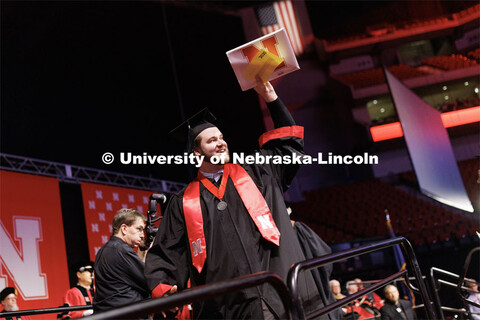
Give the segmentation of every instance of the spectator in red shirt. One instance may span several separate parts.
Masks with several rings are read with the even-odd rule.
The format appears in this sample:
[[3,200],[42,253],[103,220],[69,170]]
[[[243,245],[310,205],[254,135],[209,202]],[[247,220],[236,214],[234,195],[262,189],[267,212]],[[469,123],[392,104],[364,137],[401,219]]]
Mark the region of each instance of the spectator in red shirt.
[[[89,261],[90,262],[83,262],[79,263],[74,266],[74,271],[76,272],[77,280],[77,284],[66,292],[64,298],[64,305],[69,306],[75,306],[92,305],[93,299],[92,277],[93,275],[93,263]],[[91,308],[86,310],[72,311],[62,317],[64,319],[77,319],[86,316],[90,315],[94,312]]]

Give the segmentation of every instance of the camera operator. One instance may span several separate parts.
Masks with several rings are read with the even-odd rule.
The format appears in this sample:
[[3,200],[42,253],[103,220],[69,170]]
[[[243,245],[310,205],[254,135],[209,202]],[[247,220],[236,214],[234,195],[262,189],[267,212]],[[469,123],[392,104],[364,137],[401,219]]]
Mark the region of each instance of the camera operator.
[[[141,213],[134,209],[124,209],[119,210],[114,216],[112,226],[113,234],[108,242],[98,251],[94,266],[96,288],[94,302],[94,312],[101,312],[130,303],[137,302],[149,297],[149,291],[148,291],[144,274],[144,263],[139,255],[133,250],[144,244],[145,236],[145,217]],[[144,258],[145,253],[139,250],[140,254]]]

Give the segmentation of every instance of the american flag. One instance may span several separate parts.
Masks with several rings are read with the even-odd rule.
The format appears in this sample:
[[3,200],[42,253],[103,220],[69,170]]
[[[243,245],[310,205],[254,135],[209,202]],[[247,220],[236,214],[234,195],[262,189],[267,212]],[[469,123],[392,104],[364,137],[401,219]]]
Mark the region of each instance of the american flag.
[[259,7],[255,9],[256,14],[263,36],[283,27],[286,31],[293,48],[295,55],[300,55],[304,50],[304,46],[301,29],[291,0],[286,0],[273,3],[265,6]]
[[[393,247],[395,260],[397,268],[401,271],[406,269],[406,262],[401,249],[399,245],[394,245]],[[401,282],[401,286],[399,291],[403,293],[404,298],[408,298],[415,306],[415,297],[408,287],[405,282]],[[395,238],[395,234],[392,226],[390,216],[387,209],[385,210],[386,218],[386,223],[389,234],[391,238]]]

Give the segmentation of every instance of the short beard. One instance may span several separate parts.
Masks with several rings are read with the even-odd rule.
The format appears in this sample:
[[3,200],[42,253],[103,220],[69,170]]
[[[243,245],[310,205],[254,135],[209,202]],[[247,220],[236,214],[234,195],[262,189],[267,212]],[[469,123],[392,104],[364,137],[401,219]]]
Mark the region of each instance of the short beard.
[[19,308],[17,304],[13,305],[15,306],[6,306],[4,307],[5,311],[11,312],[14,311],[19,311]]
[[[224,155],[224,161],[222,161],[222,156],[218,157],[220,158],[220,162],[216,164],[222,165],[230,162],[230,156],[228,151],[225,153],[221,155]],[[204,155],[205,157],[204,161],[208,161],[206,162],[211,163],[211,158],[213,155],[211,156],[204,153],[202,153],[203,157]]]

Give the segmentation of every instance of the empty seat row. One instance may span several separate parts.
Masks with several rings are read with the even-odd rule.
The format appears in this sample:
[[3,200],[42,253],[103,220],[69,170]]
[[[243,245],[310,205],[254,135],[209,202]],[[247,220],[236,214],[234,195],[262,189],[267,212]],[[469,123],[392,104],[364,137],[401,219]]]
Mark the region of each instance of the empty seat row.
[[[389,232],[385,221],[385,209],[389,211],[394,232],[398,235],[411,236],[414,244],[430,243],[434,241],[441,241],[455,237],[471,236],[479,227],[478,219],[450,211],[429,201],[424,200],[419,197],[376,179],[368,180],[309,191],[305,193],[306,200],[292,205],[296,216],[312,227],[328,243],[339,242],[362,238],[388,236]],[[470,169],[475,167],[469,164]]]

